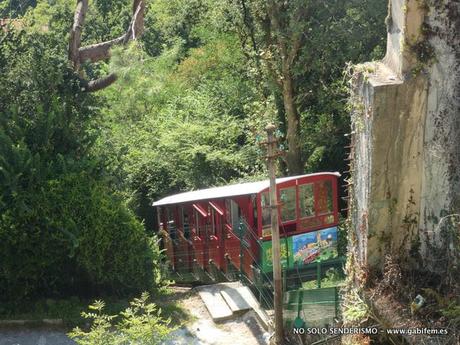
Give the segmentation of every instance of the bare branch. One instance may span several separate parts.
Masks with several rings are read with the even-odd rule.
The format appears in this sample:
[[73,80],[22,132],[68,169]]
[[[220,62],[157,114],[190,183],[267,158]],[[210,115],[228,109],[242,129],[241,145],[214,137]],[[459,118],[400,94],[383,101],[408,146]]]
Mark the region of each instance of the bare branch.
[[71,31],[70,35],[69,50],[69,58],[72,62],[75,70],[79,69],[80,62],[79,60],[78,51],[81,45],[81,37],[82,29],[84,24],[86,13],[88,9],[88,0],[78,0],[75,12],[73,25]]
[[[141,29],[138,22],[141,21],[143,22],[143,15],[139,16],[140,11],[143,9],[143,1],[140,1],[135,11],[134,12],[133,17],[126,34],[123,41],[123,45],[130,41],[128,40],[133,40],[137,38],[138,35],[139,37],[141,32],[142,33],[143,28]],[[136,37],[136,33],[137,31],[137,35]]]
[[108,75],[98,79],[92,80],[85,85],[84,87],[85,91],[90,92],[94,92],[100,90],[109,86],[114,83],[117,79],[118,78],[116,74],[114,73],[113,73],[108,74]]
[[144,22],[145,4],[145,0],[133,0],[133,22],[134,24],[133,29],[133,33],[135,33],[136,34],[133,36],[133,40],[139,37],[143,34],[144,28]]
[[128,34],[124,34],[124,35],[112,40],[83,47],[79,49],[79,60],[82,62],[89,60],[92,62],[96,62],[108,58],[110,55],[110,48],[115,45],[122,43],[127,35]]

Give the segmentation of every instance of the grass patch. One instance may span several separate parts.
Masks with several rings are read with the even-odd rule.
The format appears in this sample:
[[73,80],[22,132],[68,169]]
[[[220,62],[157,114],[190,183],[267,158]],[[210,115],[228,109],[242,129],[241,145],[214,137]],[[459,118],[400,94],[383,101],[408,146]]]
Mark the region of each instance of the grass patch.
[[[75,296],[65,299],[42,299],[17,302],[8,302],[0,304],[0,319],[7,320],[31,320],[54,319],[62,319],[65,325],[71,327],[84,324],[84,320],[81,316],[81,312],[87,310],[88,305],[92,303],[95,299],[83,299]],[[106,312],[110,314],[116,314],[125,309],[129,304],[128,299],[110,298],[104,298],[107,304]]]

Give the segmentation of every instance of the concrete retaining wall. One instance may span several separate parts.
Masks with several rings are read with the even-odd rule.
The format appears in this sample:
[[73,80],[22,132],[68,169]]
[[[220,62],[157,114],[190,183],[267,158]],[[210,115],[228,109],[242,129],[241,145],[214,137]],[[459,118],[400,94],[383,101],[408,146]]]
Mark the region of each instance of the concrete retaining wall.
[[459,2],[440,0],[433,2],[418,0],[390,0],[387,22],[388,33],[386,57],[382,61],[356,66],[352,86],[352,155],[353,185],[351,189],[352,204],[351,219],[356,238],[355,249],[356,257],[362,265],[380,269],[385,253],[393,253],[406,259],[409,264],[441,272],[446,266],[439,258],[440,251],[449,247],[449,239],[438,224],[444,215],[460,213],[460,127]]

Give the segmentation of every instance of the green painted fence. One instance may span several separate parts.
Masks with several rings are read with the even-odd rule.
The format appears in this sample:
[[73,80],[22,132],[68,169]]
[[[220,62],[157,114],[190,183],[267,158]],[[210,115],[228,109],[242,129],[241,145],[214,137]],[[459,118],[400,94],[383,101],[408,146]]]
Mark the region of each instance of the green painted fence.
[[340,303],[339,298],[338,287],[329,287],[331,288],[307,289],[300,289],[287,291],[284,296],[284,302],[283,315],[286,329],[297,327],[322,327],[334,323],[334,318],[338,317]]

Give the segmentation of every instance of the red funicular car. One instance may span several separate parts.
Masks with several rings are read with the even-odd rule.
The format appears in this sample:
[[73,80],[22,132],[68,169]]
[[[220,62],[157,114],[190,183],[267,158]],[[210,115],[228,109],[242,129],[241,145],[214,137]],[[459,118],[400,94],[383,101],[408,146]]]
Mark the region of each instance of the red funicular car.
[[[157,209],[160,229],[167,254],[173,270],[181,272],[190,271],[197,268],[209,273],[221,271],[224,275],[235,269],[241,271],[251,280],[255,267],[262,272],[271,272],[271,241],[269,195],[269,180],[238,184],[187,192],[169,196],[153,203]],[[331,258],[337,255],[335,247],[337,239],[338,209],[337,187],[338,173],[325,172],[277,179],[277,193],[279,202],[280,234],[282,238],[282,264],[285,269],[293,269],[317,259]]]

